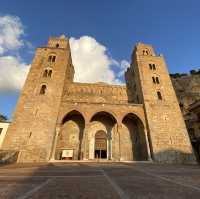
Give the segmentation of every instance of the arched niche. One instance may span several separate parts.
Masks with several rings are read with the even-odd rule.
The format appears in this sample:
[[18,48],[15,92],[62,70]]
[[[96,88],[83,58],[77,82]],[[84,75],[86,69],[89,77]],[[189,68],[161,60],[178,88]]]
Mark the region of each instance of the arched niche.
[[144,126],[142,122],[137,115],[136,115],[132,113],[127,113],[122,120],[122,129],[120,133],[120,148],[121,160],[133,160],[135,161],[148,160],[148,153],[146,139],[145,133]]
[[[55,159],[61,160],[62,159],[69,159],[78,160],[82,159],[83,156],[82,151],[82,146],[83,134],[85,127],[85,120],[83,116],[79,111],[73,110],[66,114],[62,120],[60,131],[58,136],[57,143]],[[68,156],[69,153],[69,157],[65,157],[63,156]]]
[[88,131],[88,137],[91,139],[89,140],[90,146],[90,151],[89,153],[91,154],[90,157],[94,157],[95,159],[95,153],[96,153],[94,149],[95,142],[95,138],[96,132],[100,132],[105,131],[105,132],[107,136],[107,141],[106,158],[108,159],[112,159],[112,146],[113,136],[112,138],[113,133],[113,129],[115,125],[117,122],[116,118],[110,113],[105,111],[99,111],[101,112],[97,112],[90,118],[91,127]]

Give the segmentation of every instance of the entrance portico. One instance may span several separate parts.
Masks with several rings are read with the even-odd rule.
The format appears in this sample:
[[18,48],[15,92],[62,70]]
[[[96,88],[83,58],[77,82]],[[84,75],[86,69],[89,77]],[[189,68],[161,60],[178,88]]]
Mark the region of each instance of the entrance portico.
[[144,126],[142,122],[135,114],[131,113],[124,114],[121,119],[121,123],[119,124],[115,117],[111,113],[104,111],[97,112],[91,117],[89,121],[85,124],[85,118],[79,111],[74,110],[71,111],[63,118],[59,133],[57,133],[57,141],[55,157],[56,160],[62,160],[64,152],[68,152],[65,154],[69,154],[69,152],[73,151],[73,155],[63,159],[80,160],[94,160],[101,159],[105,160],[122,161],[141,161],[149,159],[148,146],[148,141],[146,133]]

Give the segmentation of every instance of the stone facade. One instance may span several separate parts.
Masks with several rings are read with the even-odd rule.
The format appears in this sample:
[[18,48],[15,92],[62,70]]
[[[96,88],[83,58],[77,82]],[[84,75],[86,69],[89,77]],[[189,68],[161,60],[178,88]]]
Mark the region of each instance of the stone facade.
[[155,160],[162,162],[175,162],[184,161],[191,158],[193,159],[195,157],[188,155],[192,153],[191,145],[185,125],[179,106],[168,72],[164,59],[162,55],[157,56],[154,51],[154,49],[150,46],[139,43],[133,52],[132,57],[132,61],[131,66],[126,75],[128,82],[136,88],[135,95],[139,102],[144,104],[144,108],[148,131],[150,134],[150,148]]
[[93,160],[99,158],[116,161],[135,160],[149,160],[172,163],[195,162],[191,145],[182,115],[171,82],[163,56],[156,56],[152,47],[141,43],[137,44],[132,55],[132,62],[130,67],[125,74],[126,80],[126,85],[121,86],[117,85],[111,85],[104,83],[98,83],[90,84],[73,82],[74,72],[74,68],[72,64],[69,42],[67,38],[63,36],[57,38],[50,38],[47,47],[38,48],[35,55],[31,68],[17,105],[13,120],[9,128],[3,144],[3,149],[19,151],[18,162],[42,162],[56,159]]

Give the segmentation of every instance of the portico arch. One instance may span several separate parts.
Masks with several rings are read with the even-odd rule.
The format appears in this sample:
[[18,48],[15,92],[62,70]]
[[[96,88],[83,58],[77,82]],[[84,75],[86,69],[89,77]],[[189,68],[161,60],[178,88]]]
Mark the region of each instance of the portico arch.
[[110,113],[105,111],[101,111],[96,113],[91,117],[90,122],[90,127],[87,131],[89,147],[89,159],[95,159],[95,150],[96,134],[97,132],[101,132],[104,131],[106,135],[107,141],[106,158],[108,159],[112,159],[112,139],[113,129],[117,121],[114,116]]
[[115,114],[109,111],[106,111],[103,110],[99,111],[93,114],[94,115],[90,118],[90,122],[95,121],[97,121],[95,120],[100,117],[103,118],[101,117],[108,118],[114,123],[118,122],[117,121]]
[[61,126],[57,141],[56,152],[55,158],[58,159],[70,159],[77,160],[82,159],[83,155],[81,150],[82,146],[83,134],[85,126],[85,120],[83,116],[80,112],[76,110],[73,110],[66,114],[62,120]]
[[120,134],[120,148],[121,160],[133,160],[137,161],[144,160],[148,160],[148,151],[147,146],[145,133],[144,126],[142,122],[137,115],[136,115],[132,113],[127,113],[122,120],[122,126]]

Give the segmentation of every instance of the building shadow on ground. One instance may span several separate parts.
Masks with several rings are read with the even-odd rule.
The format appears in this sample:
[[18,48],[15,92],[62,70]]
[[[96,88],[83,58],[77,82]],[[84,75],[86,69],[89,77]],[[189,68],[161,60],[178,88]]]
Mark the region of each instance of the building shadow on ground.
[[[44,198],[56,199],[57,198],[88,198],[80,195],[82,194],[79,187],[77,187],[77,180],[81,182],[82,179],[78,179],[70,178],[70,176],[78,176],[82,175],[87,176],[93,176],[103,175],[96,171],[92,165],[93,163],[101,165],[102,164],[118,164],[118,162],[89,162],[85,163],[81,161],[68,163],[67,162],[51,163],[17,163],[2,165],[0,169],[1,173],[0,180],[1,189],[0,198],[3,199],[27,199],[37,199],[45,196]],[[162,166],[163,164],[176,165],[184,164],[191,165],[197,164],[197,163],[192,154],[183,153],[183,152],[171,149],[170,150],[162,151],[154,155],[153,158],[155,162],[149,162],[156,165],[160,164]],[[129,165],[132,167],[140,165],[142,163],[139,161]],[[94,191],[94,187],[88,186],[93,190],[87,190],[86,194],[87,196],[87,192]],[[70,179],[74,179],[72,181],[67,178],[67,175]],[[39,194],[42,190],[44,194]],[[66,178],[61,177],[65,174]],[[145,167],[149,167],[147,163]],[[95,190],[98,191],[98,186]],[[199,168],[199,164],[197,167]]]

